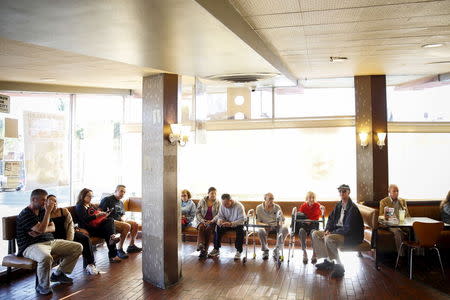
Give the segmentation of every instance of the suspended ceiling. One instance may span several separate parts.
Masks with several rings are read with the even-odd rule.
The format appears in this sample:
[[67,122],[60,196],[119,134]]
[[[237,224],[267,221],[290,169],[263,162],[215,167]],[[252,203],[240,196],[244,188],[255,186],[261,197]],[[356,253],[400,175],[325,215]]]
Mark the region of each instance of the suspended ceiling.
[[[344,77],[371,74],[410,75],[425,75],[443,73],[450,71],[450,62],[450,0],[437,1],[405,0],[342,0],[336,1],[298,0],[196,0],[147,0],[51,1],[2,0],[0,4],[0,81],[43,82],[43,79],[54,78],[56,84],[141,89],[141,77],[162,71],[201,77],[220,74],[266,72],[283,73],[286,77],[302,79]],[[329,56],[348,56],[348,61],[340,63],[329,63]],[[423,49],[422,44],[442,42],[444,47]]]

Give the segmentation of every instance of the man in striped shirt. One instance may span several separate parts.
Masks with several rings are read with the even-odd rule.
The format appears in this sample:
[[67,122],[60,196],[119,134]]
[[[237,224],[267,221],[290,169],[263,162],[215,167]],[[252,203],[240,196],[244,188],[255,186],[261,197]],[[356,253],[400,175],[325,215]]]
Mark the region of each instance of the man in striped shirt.
[[[36,287],[36,291],[41,294],[50,294],[52,291],[50,287],[50,281],[54,281],[62,283],[73,283],[72,279],[67,277],[65,273],[71,273],[81,253],[83,248],[81,244],[76,242],[57,239],[54,239],[52,232],[56,231],[53,222],[50,222],[50,214],[54,207],[55,203],[50,200],[46,200],[47,192],[41,189],[37,189],[32,191],[30,198],[30,204],[25,208],[21,212],[17,218],[17,242],[19,249],[18,256],[22,256],[33,260],[37,262],[37,270],[38,284]],[[50,277],[50,272],[53,262],[53,255],[63,259],[55,272]]]

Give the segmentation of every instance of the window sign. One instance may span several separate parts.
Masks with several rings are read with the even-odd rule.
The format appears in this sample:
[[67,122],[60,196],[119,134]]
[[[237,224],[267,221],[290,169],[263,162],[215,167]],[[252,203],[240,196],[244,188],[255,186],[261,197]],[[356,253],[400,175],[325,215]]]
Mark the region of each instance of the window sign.
[[10,111],[10,98],[9,96],[0,94],[0,112],[3,113],[9,113]]

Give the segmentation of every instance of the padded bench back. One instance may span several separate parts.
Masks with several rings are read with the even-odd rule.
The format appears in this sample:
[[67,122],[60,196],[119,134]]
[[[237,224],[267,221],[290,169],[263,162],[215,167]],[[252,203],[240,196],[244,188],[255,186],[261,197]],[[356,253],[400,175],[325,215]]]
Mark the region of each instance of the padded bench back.
[[9,216],[7,217],[3,217],[2,219],[3,239],[4,240],[12,240],[16,238],[16,222],[17,216]]
[[372,229],[376,229],[378,226],[378,209],[376,209],[360,204],[356,204],[360,212],[363,219],[364,225]]

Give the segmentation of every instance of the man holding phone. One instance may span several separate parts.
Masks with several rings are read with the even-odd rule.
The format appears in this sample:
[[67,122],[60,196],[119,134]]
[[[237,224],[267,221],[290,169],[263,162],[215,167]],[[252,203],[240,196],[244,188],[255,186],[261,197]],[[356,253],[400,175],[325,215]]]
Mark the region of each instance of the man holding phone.
[[[107,211],[114,220],[116,232],[120,233],[120,240],[118,246],[117,255],[123,259],[128,258],[128,253],[134,253],[142,251],[142,248],[135,245],[135,240],[137,235],[138,229],[138,224],[131,220],[125,220],[124,216],[125,214],[124,206],[122,200],[126,192],[126,188],[125,185],[117,185],[117,186],[113,195],[103,198],[99,206],[103,211]],[[123,250],[123,245],[129,233],[131,237],[130,243],[127,250],[127,253]]]

